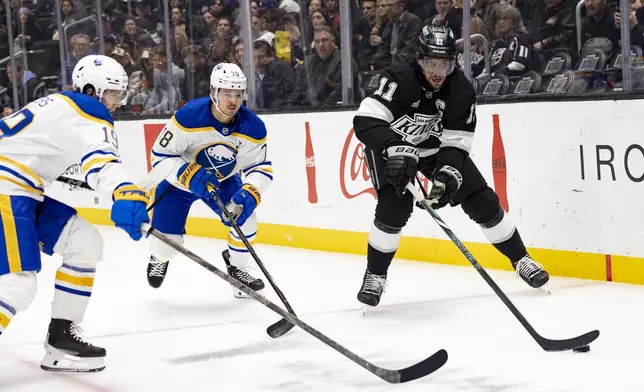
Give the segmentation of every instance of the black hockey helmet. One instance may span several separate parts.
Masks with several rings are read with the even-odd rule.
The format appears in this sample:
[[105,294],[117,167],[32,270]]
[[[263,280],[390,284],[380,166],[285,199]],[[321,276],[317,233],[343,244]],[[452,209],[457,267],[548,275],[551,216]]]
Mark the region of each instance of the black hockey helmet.
[[435,25],[431,24],[423,27],[420,34],[419,38],[417,56],[418,60],[426,57],[450,60],[454,60],[456,56],[456,42],[453,33],[449,27],[441,25]]

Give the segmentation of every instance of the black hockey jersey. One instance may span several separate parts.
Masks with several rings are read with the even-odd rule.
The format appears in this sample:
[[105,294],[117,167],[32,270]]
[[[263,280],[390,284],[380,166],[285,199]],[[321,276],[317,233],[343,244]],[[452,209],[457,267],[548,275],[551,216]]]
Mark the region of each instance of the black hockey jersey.
[[494,42],[491,51],[491,71],[504,73],[509,76],[519,76],[528,71],[529,67],[532,46],[531,39],[527,34],[519,34],[515,37],[507,39],[499,39]]
[[420,70],[413,66],[398,64],[382,71],[380,75],[379,88],[370,96],[363,100],[354,118],[354,127],[357,138],[369,148],[380,151],[397,144],[406,144],[415,146],[418,150],[421,158],[432,156],[444,150],[455,149],[463,153],[454,158],[447,158],[442,161],[459,168],[471,149],[476,123],[476,98],[474,89],[461,70],[455,69],[446,79],[441,89],[435,90],[426,82]]

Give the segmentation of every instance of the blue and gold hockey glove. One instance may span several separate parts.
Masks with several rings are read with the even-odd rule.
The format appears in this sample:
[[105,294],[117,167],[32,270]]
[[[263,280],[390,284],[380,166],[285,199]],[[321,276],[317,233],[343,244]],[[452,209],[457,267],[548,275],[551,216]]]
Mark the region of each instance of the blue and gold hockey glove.
[[138,242],[142,237],[141,228],[141,224],[151,222],[146,209],[150,201],[150,193],[144,189],[130,183],[126,183],[117,187],[113,193],[113,198],[114,202],[111,211],[111,219],[116,226],[126,231],[133,240]]
[[201,198],[210,198],[210,193],[207,184],[212,184],[215,188],[219,188],[220,184],[216,176],[195,162],[189,162],[180,167],[178,174],[178,181],[185,187],[189,189],[192,193]]
[[[252,214],[261,200],[260,194],[256,187],[250,184],[245,184],[232,196],[231,201],[241,207],[241,211],[238,215],[236,222],[241,227]],[[226,219],[222,219],[222,222],[227,226],[231,226],[230,223]]]

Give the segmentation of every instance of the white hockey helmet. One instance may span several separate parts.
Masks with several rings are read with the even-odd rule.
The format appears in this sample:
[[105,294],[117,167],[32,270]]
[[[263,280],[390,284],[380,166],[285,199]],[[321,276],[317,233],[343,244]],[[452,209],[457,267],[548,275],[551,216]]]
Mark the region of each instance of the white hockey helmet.
[[95,92],[95,96],[100,100],[106,90],[121,91],[121,98],[125,98],[128,85],[128,77],[123,67],[115,60],[109,57],[101,55],[87,55],[78,61],[72,73],[72,87],[74,91],[85,92],[86,87],[93,87]]
[[216,104],[218,104],[218,93],[219,89],[242,90],[244,93],[243,100],[247,100],[246,88],[247,80],[242,70],[236,64],[230,63],[221,63],[216,65],[211,74],[210,81],[210,96],[212,101]]

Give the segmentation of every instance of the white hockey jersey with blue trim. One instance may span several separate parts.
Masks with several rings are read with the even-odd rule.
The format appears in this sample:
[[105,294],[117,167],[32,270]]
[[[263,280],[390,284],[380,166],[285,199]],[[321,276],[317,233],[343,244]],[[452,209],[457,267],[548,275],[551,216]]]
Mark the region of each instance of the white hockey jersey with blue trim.
[[0,120],[0,194],[26,196],[42,201],[45,189],[71,166],[80,163],[84,180],[94,189],[111,195],[117,186],[125,182],[131,182],[122,165],[118,150],[118,142],[111,115],[105,106],[95,99],[80,93],[63,92],[44,97],[30,103],[21,110]]
[[232,124],[224,125],[215,119],[211,111],[211,101],[209,96],[193,100],[178,110],[159,135],[151,151],[151,159],[153,167],[161,163],[174,165],[174,170],[166,179],[176,187],[186,190],[177,180],[178,169],[187,162],[196,162],[203,167],[212,170],[221,182],[242,170],[244,174],[244,182],[255,186],[261,194],[269,187],[273,179],[272,163],[267,160],[266,129],[262,119],[242,105]]

